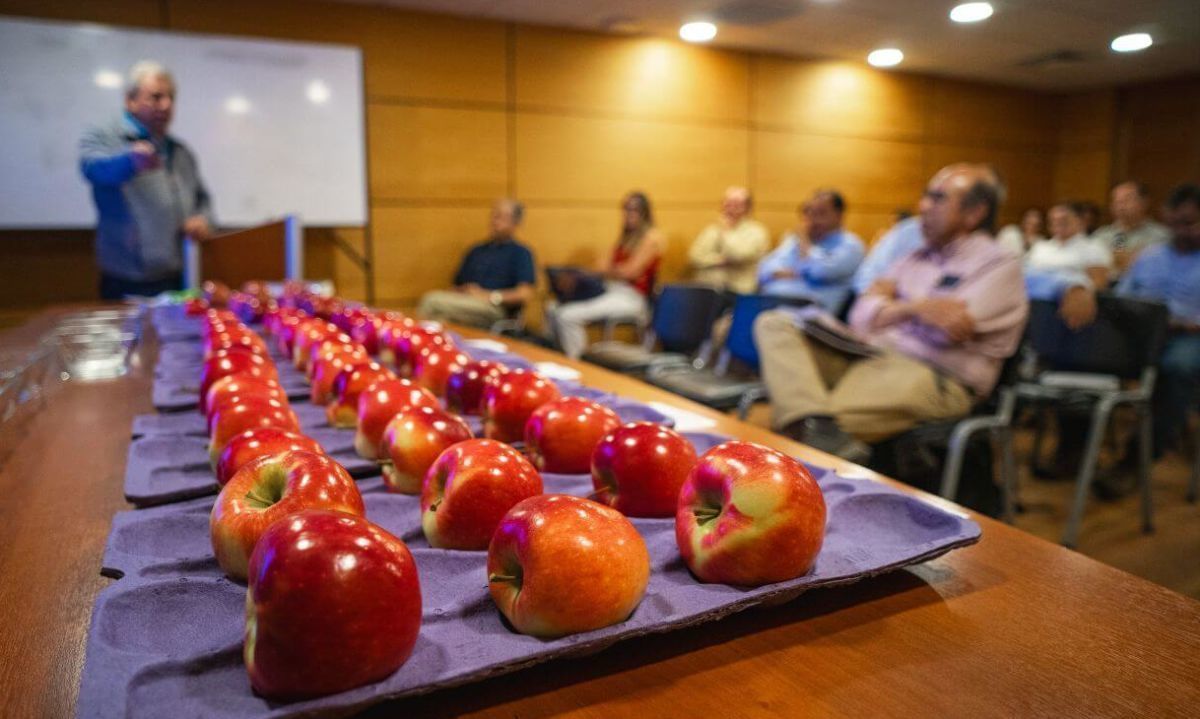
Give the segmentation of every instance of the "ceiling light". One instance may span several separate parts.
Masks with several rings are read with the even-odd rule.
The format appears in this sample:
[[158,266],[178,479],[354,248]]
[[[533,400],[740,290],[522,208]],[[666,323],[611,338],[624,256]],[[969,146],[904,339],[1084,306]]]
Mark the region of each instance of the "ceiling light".
[[1152,37],[1146,33],[1133,33],[1120,36],[1116,38],[1112,41],[1110,46],[1113,51],[1120,52],[1134,52],[1146,49],[1153,44]]
[[247,114],[250,110],[250,103],[244,96],[231,96],[225,102],[224,107],[227,113],[234,115],[242,115]]
[[867,60],[870,65],[877,67],[892,67],[901,63],[904,57],[903,51],[895,48],[884,48],[874,50],[868,55]]
[[989,2],[969,2],[955,6],[950,12],[949,16],[952,21],[960,23],[970,23],[982,21],[992,16],[994,10],[992,6]]
[[308,85],[306,89],[306,95],[309,101],[315,104],[324,104],[329,100],[331,93],[330,88],[326,84],[319,80],[315,80]]
[[697,22],[690,22],[681,26],[679,33],[681,39],[690,42],[706,42],[711,40],[716,36],[717,28],[713,23],[700,21]]
[[107,89],[117,89],[121,87],[123,82],[123,78],[121,74],[112,70],[102,69],[96,72],[93,79],[95,84],[99,87]]

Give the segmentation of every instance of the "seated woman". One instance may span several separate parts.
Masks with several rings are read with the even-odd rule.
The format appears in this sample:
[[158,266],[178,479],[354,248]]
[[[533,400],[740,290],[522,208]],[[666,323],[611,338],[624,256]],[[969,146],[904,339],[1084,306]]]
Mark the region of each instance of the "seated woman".
[[1039,242],[1045,239],[1044,232],[1045,224],[1042,211],[1038,208],[1032,207],[1023,211],[1019,225],[1009,225],[1001,229],[995,238],[999,245],[1019,257],[1024,257],[1029,250]]
[[1111,253],[1101,242],[1088,238],[1084,233],[1084,221],[1082,209],[1077,202],[1060,202],[1049,210],[1049,225],[1052,237],[1033,244],[1025,258],[1025,272],[1027,291],[1031,299],[1055,300],[1060,302],[1060,312],[1065,322],[1074,330],[1092,323],[1096,312],[1095,292],[1107,288],[1113,261]]
[[554,334],[564,354],[572,358],[579,358],[587,347],[586,327],[588,323],[614,317],[633,317],[645,320],[649,312],[648,299],[654,287],[658,265],[665,249],[665,237],[653,225],[651,204],[644,193],[632,192],[622,201],[623,222],[620,236],[611,256],[597,268],[604,279],[604,292],[595,298],[565,303],[546,309],[547,324]]

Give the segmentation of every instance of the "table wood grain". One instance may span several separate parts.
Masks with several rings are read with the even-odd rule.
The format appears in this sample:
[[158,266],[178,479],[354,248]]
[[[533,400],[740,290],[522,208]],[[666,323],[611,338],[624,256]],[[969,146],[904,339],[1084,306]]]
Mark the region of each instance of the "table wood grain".
[[[936,498],[921,496],[946,508],[971,515],[984,528],[981,543],[919,566],[839,588],[814,590],[785,605],[754,609],[705,626],[620,643],[592,656],[558,661],[477,683],[376,707],[367,716],[589,717],[772,716],[1195,716],[1200,703],[1200,603]],[[99,575],[101,556],[113,513],[128,508],[121,493],[132,416],[149,411],[156,341],[148,335],[125,378],[84,384],[69,382],[56,389],[45,408],[28,423],[17,447],[0,468],[0,717],[68,717],[74,714],[90,616],[97,593],[111,581]],[[716,431],[769,445],[848,475],[891,481],[636,381],[505,339],[511,348],[529,357],[578,367],[585,383],[645,401],[664,401],[716,419]],[[0,337],[5,348],[27,341],[52,324],[53,310]]]

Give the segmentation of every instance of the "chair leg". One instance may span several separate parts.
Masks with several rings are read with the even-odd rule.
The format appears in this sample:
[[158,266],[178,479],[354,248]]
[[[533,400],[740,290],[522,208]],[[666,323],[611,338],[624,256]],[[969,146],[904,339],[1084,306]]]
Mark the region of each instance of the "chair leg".
[[1195,454],[1189,485],[1187,497],[1187,501],[1194,504],[1200,494],[1200,430],[1198,430],[1196,439],[1193,450]]
[[1153,505],[1151,479],[1153,461],[1152,454],[1152,416],[1149,406],[1139,406],[1139,427],[1140,431],[1139,452],[1139,480],[1142,492],[1142,513],[1143,533],[1149,534],[1154,532],[1153,516]]
[[1076,481],[1074,496],[1061,544],[1069,548],[1076,547],[1081,522],[1091,484],[1094,478],[1096,466],[1101,445],[1104,439],[1104,435],[1113,407],[1111,402],[1102,400],[1093,409],[1092,421],[1084,454]]
[[998,431],[1001,456],[1002,478],[1002,517],[1005,522],[1012,525],[1015,520],[1015,510],[1017,490],[1017,466],[1012,428],[1006,427]]
[[1030,465],[1035,472],[1041,468],[1040,460],[1043,447],[1049,410],[1045,408],[1038,408],[1035,424],[1035,430]]

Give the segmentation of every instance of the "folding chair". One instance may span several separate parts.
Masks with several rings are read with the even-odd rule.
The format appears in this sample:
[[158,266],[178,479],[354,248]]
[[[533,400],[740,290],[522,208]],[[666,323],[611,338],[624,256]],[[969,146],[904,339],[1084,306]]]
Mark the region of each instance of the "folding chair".
[[[721,293],[709,286],[686,284],[670,284],[663,287],[655,302],[651,324],[640,345],[617,341],[607,341],[596,343],[587,349],[582,358],[586,361],[626,374],[642,374],[650,367],[665,363],[689,364],[702,358],[722,301]],[[656,346],[661,347],[661,351],[655,351]]]

